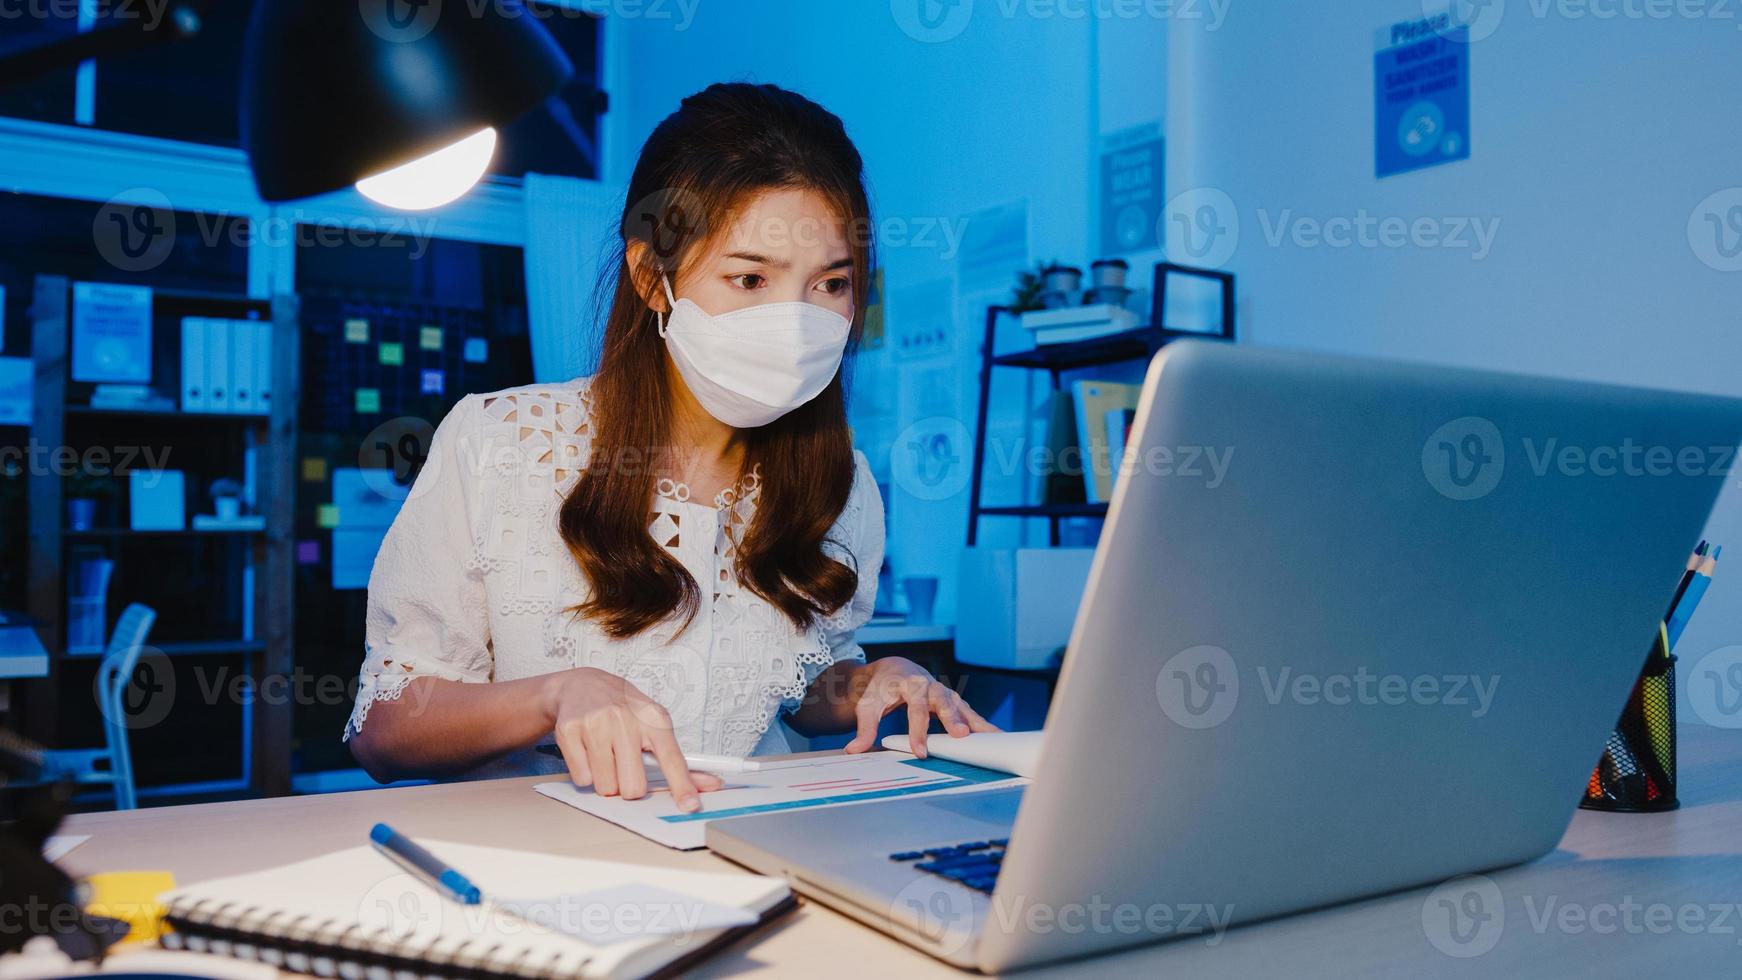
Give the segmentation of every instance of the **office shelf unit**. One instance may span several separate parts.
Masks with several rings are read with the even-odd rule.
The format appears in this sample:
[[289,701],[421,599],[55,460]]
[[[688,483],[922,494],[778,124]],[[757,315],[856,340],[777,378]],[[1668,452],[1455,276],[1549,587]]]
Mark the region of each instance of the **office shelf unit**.
[[[123,465],[113,462],[97,475],[113,498],[98,527],[77,530],[67,527],[68,480],[55,466],[33,467],[27,480],[28,604],[50,658],[49,675],[24,689],[25,730],[52,745],[98,746],[104,736],[93,715],[89,676],[101,649],[68,646],[69,571],[88,549],[117,563],[104,614],[105,634],[114,615],[130,600],[157,606],[159,620],[148,643],[157,669],[170,671],[172,701],[163,720],[142,721],[131,733],[137,771],[153,761],[149,742],[175,753],[179,771],[183,752],[215,751],[211,740],[178,733],[177,713],[191,732],[204,732],[202,710],[236,716],[240,727],[239,773],[193,770],[140,786],[142,796],[230,794],[282,795],[290,791],[291,699],[261,691],[263,678],[292,679],[293,660],[294,462],[300,375],[298,301],[292,294],[265,299],[205,292],[153,290],[153,380],[162,394],[179,393],[180,322],[184,316],[270,322],[273,402],[270,414],[211,414],[164,409],[103,408],[86,404],[91,385],[70,378],[72,288],[67,277],[37,276],[32,300],[35,443],[76,453],[135,440],[161,453],[155,465],[186,471],[191,500],[203,499],[206,480],[239,474],[248,449],[254,452],[256,512],[264,517],[264,529],[136,530],[126,526]],[[182,672],[194,670],[203,684],[173,683]],[[214,676],[230,682],[221,690],[209,685]],[[141,688],[164,681],[140,676]]]
[[[975,546],[980,518],[994,516],[1049,519],[1051,545],[1060,543],[1060,523],[1063,519],[1105,517],[1107,505],[1092,503],[1041,503],[1021,505],[986,505],[982,498],[992,368],[1001,367],[1048,371],[1053,391],[1059,391],[1063,373],[1088,367],[1149,358],[1170,341],[1183,338],[1235,340],[1234,276],[1230,273],[1163,262],[1155,266],[1150,324],[1144,327],[1078,342],[1041,346],[1000,354],[995,351],[995,330],[1000,316],[1012,312],[1005,306],[991,306],[986,312],[970,488],[970,509],[966,544]],[[1220,292],[1220,322],[1218,333],[1172,329],[1163,325],[1169,279],[1176,276],[1217,282]]]

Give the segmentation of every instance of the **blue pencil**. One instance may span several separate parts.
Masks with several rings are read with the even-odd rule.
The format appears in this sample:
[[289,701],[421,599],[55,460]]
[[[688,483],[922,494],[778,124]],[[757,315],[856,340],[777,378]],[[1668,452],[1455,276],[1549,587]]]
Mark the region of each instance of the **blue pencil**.
[[1701,564],[1681,599],[1674,608],[1668,621],[1668,639],[1672,648],[1681,636],[1711,582],[1717,560],[1723,549],[1720,545]]

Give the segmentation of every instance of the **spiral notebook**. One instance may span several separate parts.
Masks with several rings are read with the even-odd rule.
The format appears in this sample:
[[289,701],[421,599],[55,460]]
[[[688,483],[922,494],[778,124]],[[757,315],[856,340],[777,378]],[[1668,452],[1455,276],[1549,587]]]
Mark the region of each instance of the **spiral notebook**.
[[368,847],[349,849],[265,871],[209,881],[173,890],[160,897],[172,930],[163,945],[259,961],[293,972],[358,980],[387,976],[603,978],[640,977],[675,971],[793,906],[791,892],[783,881],[758,875],[684,871],[427,840],[429,850],[469,876],[492,901],[484,905],[465,906],[442,896]]

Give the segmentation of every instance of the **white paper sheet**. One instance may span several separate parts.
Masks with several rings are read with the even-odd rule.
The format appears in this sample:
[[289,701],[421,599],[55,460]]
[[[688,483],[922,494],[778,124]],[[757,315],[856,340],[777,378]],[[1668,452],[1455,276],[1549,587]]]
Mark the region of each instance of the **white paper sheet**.
[[533,787],[541,794],[607,820],[668,847],[687,850],[705,847],[705,828],[708,821],[757,813],[851,804],[914,795],[1024,784],[1006,774],[936,758],[921,760],[902,754],[884,752],[867,754],[848,761],[832,759],[826,764],[731,775],[724,790],[701,794],[702,811],[688,815],[678,810],[661,780],[651,780],[649,795],[639,800],[606,797],[568,782],[541,783]]
[[50,862],[55,862],[80,845],[90,839],[90,835],[52,835],[44,841],[43,850],[43,858]]

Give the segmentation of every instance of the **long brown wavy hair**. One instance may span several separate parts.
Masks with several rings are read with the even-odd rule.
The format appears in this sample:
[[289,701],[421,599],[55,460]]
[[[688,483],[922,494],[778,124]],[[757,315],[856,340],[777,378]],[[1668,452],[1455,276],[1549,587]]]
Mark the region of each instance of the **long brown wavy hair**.
[[[592,586],[591,597],[574,609],[616,638],[635,635],[677,613],[686,627],[702,601],[699,584],[650,534],[650,504],[660,472],[653,461],[669,457],[674,399],[656,318],[637,284],[657,295],[661,273],[676,283],[683,263],[704,252],[740,207],[762,192],[779,189],[811,190],[828,201],[843,224],[851,253],[853,308],[849,353],[857,346],[873,266],[870,211],[859,154],[836,116],[798,94],[772,85],[715,84],[685,99],[647,138],[627,189],[618,242],[613,243],[615,275],[600,283],[611,295],[599,365],[590,387],[594,417],[589,464],[560,509],[560,533]],[[735,561],[738,581],[805,629],[852,598],[861,572],[824,554],[822,544],[848,500],[856,473],[845,405],[846,358],[841,370],[819,396],[768,425],[744,431],[743,471],[760,473],[760,498],[749,526],[738,534]],[[638,265],[631,269],[631,242],[643,242]]]

